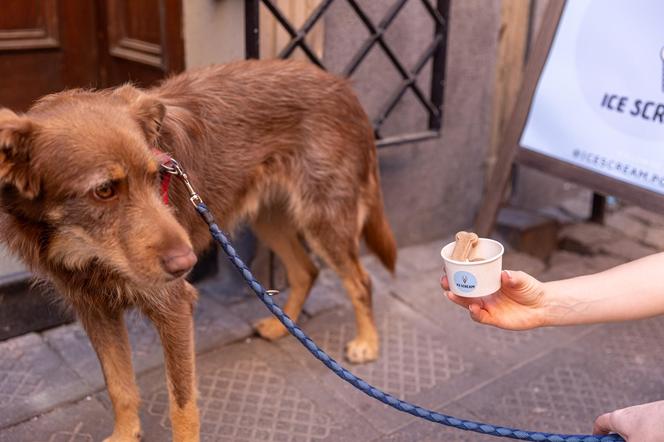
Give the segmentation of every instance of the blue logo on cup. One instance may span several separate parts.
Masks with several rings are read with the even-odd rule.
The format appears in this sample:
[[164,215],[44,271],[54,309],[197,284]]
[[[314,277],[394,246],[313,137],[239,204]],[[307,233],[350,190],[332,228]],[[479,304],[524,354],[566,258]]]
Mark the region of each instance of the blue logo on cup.
[[453,278],[456,286],[461,292],[466,293],[472,292],[476,288],[477,282],[475,276],[468,272],[464,271],[459,271],[455,273]]

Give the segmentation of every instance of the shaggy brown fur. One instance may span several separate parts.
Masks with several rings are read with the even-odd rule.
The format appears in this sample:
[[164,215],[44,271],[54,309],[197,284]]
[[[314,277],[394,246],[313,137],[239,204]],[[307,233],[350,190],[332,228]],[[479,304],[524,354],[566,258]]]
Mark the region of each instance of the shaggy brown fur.
[[[378,356],[378,337],[372,316],[370,279],[357,258],[361,236],[389,269],[393,271],[396,257],[395,243],[383,211],[374,139],[368,119],[346,81],[302,62],[248,61],[197,70],[178,75],[147,91],[128,86],[102,91],[72,90],[44,97],[24,116],[0,109],[0,238],[38,274],[53,282],[66,301],[75,309],[99,357],[113,404],[116,422],[111,442],[140,439],[139,403],[122,311],[136,306],[155,323],[165,351],[174,441],[198,441],[199,421],[196,405],[192,313],[196,290],[181,278],[195,263],[195,255],[210,245],[210,235],[189,202],[184,186],[176,182],[171,186],[170,206],[164,205],[159,196],[159,169],[153,147],[172,154],[189,173],[191,181],[225,229],[232,230],[238,223],[249,222],[257,235],[283,260],[292,291],[284,310],[296,320],[318,272],[301,243],[301,238],[340,275],[356,310],[357,337],[348,343],[346,357],[353,363],[369,362]],[[258,333],[271,340],[286,333],[276,320],[266,319],[257,324]]]

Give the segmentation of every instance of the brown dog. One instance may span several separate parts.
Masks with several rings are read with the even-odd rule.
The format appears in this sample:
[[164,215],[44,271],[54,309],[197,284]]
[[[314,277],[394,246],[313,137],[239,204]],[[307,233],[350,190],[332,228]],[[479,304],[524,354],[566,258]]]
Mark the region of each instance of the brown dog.
[[[179,182],[171,186],[169,207],[162,202],[159,192],[159,167],[154,148],[172,154],[188,172],[192,182],[224,228],[231,231],[239,222],[249,221],[256,235],[278,255],[286,267],[291,293],[284,310],[292,318],[297,319],[318,271],[300,242],[300,237],[339,274],[356,310],[357,337],[347,344],[346,357],[355,364],[373,360],[378,356],[378,337],[372,316],[370,279],[358,260],[361,236],[391,271],[395,268],[396,246],[384,214],[372,127],[347,82],[303,62],[249,61],[191,71],[169,79],[157,88],[143,91],[130,86],[101,91],[72,90],[44,97],[24,116],[0,108],[0,238],[36,272],[52,282],[77,313],[100,359],[115,414],[115,427],[110,442],[140,439],[139,402],[122,311],[135,306],[155,322],[165,353],[174,441],[198,441],[199,421],[196,400],[192,314],[197,291],[182,278],[196,262],[195,254],[210,246],[210,236]],[[260,335],[272,340],[285,334],[285,329],[271,317],[256,325]]]

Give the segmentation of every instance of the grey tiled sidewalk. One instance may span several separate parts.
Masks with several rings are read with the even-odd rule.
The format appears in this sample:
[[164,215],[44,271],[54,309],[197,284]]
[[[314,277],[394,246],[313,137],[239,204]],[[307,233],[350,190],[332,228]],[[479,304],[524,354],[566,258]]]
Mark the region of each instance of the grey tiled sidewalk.
[[[351,369],[364,379],[396,395],[448,414],[500,424],[547,431],[588,432],[596,415],[620,407],[664,398],[664,318],[621,324],[509,332],[477,325],[468,319],[466,312],[442,298],[438,282],[441,262],[438,253],[444,240],[401,250],[396,280],[387,275],[371,256],[363,260],[374,278],[376,318],[383,342],[380,361]],[[203,441],[485,441],[498,439],[444,428],[392,410],[352,389],[315,360],[291,337],[270,344],[253,336],[249,324],[267,311],[250,295],[227,302],[210,294],[210,286],[203,293],[197,311],[198,372]],[[31,441],[100,441],[112,431],[111,408],[94,354],[79,325],[73,324],[38,334],[31,334],[0,343],[0,442]],[[513,251],[506,254],[504,267],[524,269],[546,280],[601,270],[627,260],[664,249],[664,218],[629,207],[610,215],[606,228],[575,222],[561,232],[561,249],[546,264]],[[132,314],[129,324],[143,400],[142,419],[146,441],[170,441],[165,381],[160,348],[155,333],[143,319]],[[335,358],[340,358],[345,341],[353,334],[353,313],[334,273],[324,270],[305,309],[304,329]],[[600,247],[592,240],[602,239]]]

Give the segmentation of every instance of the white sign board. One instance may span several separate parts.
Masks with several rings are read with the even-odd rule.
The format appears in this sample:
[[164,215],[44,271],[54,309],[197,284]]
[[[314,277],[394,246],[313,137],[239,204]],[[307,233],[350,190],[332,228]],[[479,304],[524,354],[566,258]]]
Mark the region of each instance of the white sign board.
[[664,193],[664,0],[572,0],[567,1],[535,92],[520,143],[521,147],[660,194]]

